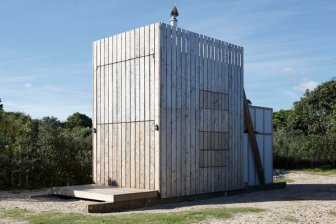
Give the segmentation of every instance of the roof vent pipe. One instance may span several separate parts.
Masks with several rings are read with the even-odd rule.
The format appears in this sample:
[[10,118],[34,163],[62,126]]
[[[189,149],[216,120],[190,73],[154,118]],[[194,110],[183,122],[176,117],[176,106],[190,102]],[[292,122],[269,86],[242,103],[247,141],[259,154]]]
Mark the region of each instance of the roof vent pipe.
[[177,27],[177,20],[178,22],[177,18],[179,15],[178,11],[177,10],[176,6],[175,5],[171,12],[170,17],[170,25],[174,27]]

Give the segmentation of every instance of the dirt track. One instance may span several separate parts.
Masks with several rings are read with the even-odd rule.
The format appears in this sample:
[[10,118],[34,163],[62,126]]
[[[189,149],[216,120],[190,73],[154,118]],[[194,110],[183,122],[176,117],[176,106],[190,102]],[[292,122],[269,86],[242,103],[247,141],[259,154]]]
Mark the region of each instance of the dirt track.
[[[200,201],[156,206],[151,208],[129,212],[126,213],[143,212],[176,212],[185,210],[206,208],[213,207],[254,207],[268,209],[264,213],[246,214],[238,215],[232,219],[224,221],[220,220],[208,220],[208,223],[336,223],[336,216],[329,214],[336,211],[336,176],[311,175],[303,172],[292,172],[286,175],[286,178],[293,179],[293,183],[288,184],[287,189],[243,194],[225,198],[224,197]],[[51,197],[28,198],[29,192],[17,194],[18,193],[0,192],[0,208],[22,208],[35,211],[57,211],[69,213],[77,212],[84,213],[86,204],[91,202],[79,200],[67,200]],[[13,223],[12,220],[0,219],[0,223]]]

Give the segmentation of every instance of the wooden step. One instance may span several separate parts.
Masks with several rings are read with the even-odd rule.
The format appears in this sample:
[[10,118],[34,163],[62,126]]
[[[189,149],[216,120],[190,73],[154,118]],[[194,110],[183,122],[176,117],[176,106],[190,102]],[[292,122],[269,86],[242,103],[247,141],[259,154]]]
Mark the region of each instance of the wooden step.
[[152,190],[139,189],[129,188],[124,188],[112,186],[101,186],[93,184],[88,185],[80,185],[72,186],[56,187],[52,188],[52,194],[57,195],[67,196],[85,199],[92,200],[110,202],[117,202],[133,200],[144,199],[151,199],[159,197],[158,191]]

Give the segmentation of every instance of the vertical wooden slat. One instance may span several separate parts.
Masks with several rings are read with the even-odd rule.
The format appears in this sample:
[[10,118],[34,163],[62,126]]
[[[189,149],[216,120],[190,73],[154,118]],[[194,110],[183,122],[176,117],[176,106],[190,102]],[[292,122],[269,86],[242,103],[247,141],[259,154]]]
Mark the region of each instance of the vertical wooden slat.
[[[108,123],[109,115],[108,117],[109,107],[109,85],[110,81],[109,76],[109,66],[107,65],[105,65],[105,121],[104,125],[105,129],[105,149],[104,161],[105,165],[104,176],[104,184],[107,185],[108,185],[109,163],[109,134]],[[106,48],[106,42],[108,41],[105,41],[105,50]],[[108,57],[105,57],[105,59],[108,59]],[[107,52],[105,51],[105,53],[109,53]],[[105,61],[106,63],[109,61]]]
[[140,41],[139,32],[140,34],[140,29],[136,29],[134,35],[134,54],[136,58],[135,61],[134,65],[135,77],[135,103],[134,101],[135,109],[135,123],[136,121],[135,128],[135,140],[136,138],[135,145],[135,173],[136,171],[135,178],[135,182],[136,188],[140,188],[140,134],[139,130],[140,131],[139,127],[140,123],[136,122],[140,120],[140,61],[139,56],[140,44],[139,39]]
[[182,72],[181,68],[182,62],[181,53],[182,55],[181,48],[181,29],[177,27],[176,36],[177,40],[176,53],[176,147],[176,195],[181,197],[182,193],[182,165],[183,167],[182,160],[182,127],[183,129],[182,122],[182,76],[181,72]]
[[101,48],[100,55],[101,71],[100,76],[101,74],[100,83],[100,94],[101,98],[100,103],[100,119],[101,129],[100,134],[101,132],[100,141],[100,159],[99,157],[100,163],[100,171],[99,182],[100,184],[104,184],[104,177],[105,171],[104,167],[105,163],[104,163],[105,143],[105,134],[104,136],[105,130],[103,125],[105,122],[105,108],[104,110],[105,104],[105,56],[104,58],[105,52],[105,39],[100,40],[100,50]]
[[166,151],[166,163],[167,175],[166,180],[167,190],[166,188],[167,193],[167,197],[171,197],[172,183],[172,165],[171,161],[172,157],[172,135],[172,107],[172,72],[172,36],[171,38],[172,32],[172,27],[168,25],[167,28],[167,41],[166,43],[167,47],[166,70],[167,74],[166,79],[166,98],[167,104],[166,109],[167,129],[166,136],[167,134]]
[[186,168],[186,187],[185,185],[186,194],[189,195],[191,191],[191,185],[190,187],[191,181],[191,161],[190,136],[191,138],[190,131],[191,133],[190,126],[190,114],[191,106],[190,102],[191,92],[191,75],[190,71],[191,61],[191,54],[190,56],[191,50],[191,33],[187,31],[186,34],[187,40],[187,44],[186,65],[186,87],[185,85],[186,91],[186,107],[185,114],[186,124],[185,128],[186,134],[186,164],[185,162]]
[[108,38],[104,38],[104,47],[105,45],[104,52],[104,78],[104,86],[105,84],[104,91],[104,97],[105,95],[104,104],[104,136],[105,140],[104,157],[103,162],[104,160],[104,184],[108,186],[108,176],[109,166],[108,168],[109,163],[108,158],[109,160],[109,134],[108,125],[107,125],[109,121],[109,77],[108,64],[109,48],[108,44],[109,44]]
[[141,27],[139,33],[139,57],[141,57],[145,56],[145,27]]
[[144,164],[144,177],[145,181],[144,186],[145,189],[150,189],[150,162],[149,158],[150,148],[150,139],[151,141],[150,134],[150,122],[146,121],[148,122],[144,122],[144,148],[144,159],[145,157]]
[[130,34],[130,48],[129,48],[131,60],[130,61],[130,112],[131,128],[130,132],[131,138],[130,159],[130,169],[131,177],[130,175],[131,181],[130,187],[134,188],[136,187],[136,127],[134,122],[136,121],[136,113],[135,109],[136,101],[136,74],[135,61],[134,57],[135,51],[134,47],[135,41],[134,39],[135,35],[134,36],[135,32],[133,29]]
[[196,68],[195,75],[196,73],[195,94],[195,117],[194,121],[195,125],[195,151],[196,149],[195,156],[195,162],[194,160],[195,168],[195,176],[196,174],[195,181],[195,193],[200,193],[200,174],[199,163],[200,147],[198,143],[200,138],[199,133],[199,99],[200,87],[199,89],[200,83],[200,55],[199,57],[200,51],[200,43],[201,45],[200,38],[200,37],[197,33],[195,42],[196,44]]
[[237,54],[236,47],[237,46],[233,45],[233,77],[234,77],[233,81],[234,91],[233,90],[234,98],[234,124],[235,122],[234,129],[234,155],[233,163],[234,167],[234,176],[233,181],[235,190],[237,188],[238,176],[238,154],[239,150],[238,139],[238,132],[237,134],[238,128],[238,123],[237,119],[238,119],[237,115],[238,105],[237,103],[238,99],[238,84],[237,65]]
[[[145,41],[145,31],[144,27],[140,27],[139,38],[140,41],[139,46],[139,52],[140,56],[139,69],[139,109],[139,120],[144,122],[145,118],[145,66],[145,60],[144,56],[145,46],[144,47]],[[145,188],[145,123],[140,121],[139,126],[140,143],[139,150],[139,154],[140,176],[139,178],[140,188]]]
[[125,137],[124,138],[126,139],[125,152],[125,160],[124,160],[126,164],[125,169],[125,178],[126,178],[124,187],[131,187],[131,152],[130,154],[131,146],[131,122],[127,122],[126,125]]
[[121,56],[120,60],[123,61],[127,60],[126,59],[126,33],[122,33],[121,36]]
[[161,24],[161,34],[160,38],[161,48],[161,65],[160,69],[161,71],[160,90],[161,88],[160,95],[160,121],[161,119],[160,136],[161,139],[160,144],[161,172],[160,185],[161,190],[160,192],[163,198],[167,197],[167,179],[166,181],[167,175],[167,170],[166,168],[167,164],[166,159],[166,154],[167,146],[166,148],[167,138],[167,126],[166,113],[167,101],[166,96],[167,88],[166,84],[167,74],[167,69],[166,65],[167,61],[167,29],[165,24]]
[[155,153],[155,131],[154,127],[155,123],[156,122],[152,121],[150,122],[149,123],[149,139],[150,157],[150,171],[149,176],[150,178],[149,189],[154,190],[155,190]]
[[109,63],[108,68],[109,85],[108,92],[109,97],[108,108],[108,120],[109,126],[108,124],[109,140],[109,145],[108,149],[109,153],[108,162],[108,185],[112,185],[113,174],[112,176],[113,168],[113,150],[112,146],[113,144],[113,140],[112,135],[113,137],[113,132],[112,125],[110,125],[113,121],[113,106],[114,108],[113,99],[113,70],[112,66],[113,44],[113,38],[109,36],[108,41],[108,46],[109,51],[108,62]]
[[240,164],[240,176],[241,174],[240,183],[240,188],[244,187],[243,176],[243,169],[242,171],[243,163],[242,165],[243,159],[243,151],[242,153],[243,147],[243,133],[242,133],[244,129],[243,114],[243,90],[244,83],[243,80],[244,79],[243,72],[243,66],[242,62],[243,58],[243,49],[244,48],[240,47],[240,59],[239,76],[240,80],[239,85],[239,118],[238,118],[240,122],[240,133],[239,131],[240,139],[240,158],[239,156]]
[[[155,135],[154,128],[155,122],[151,122],[149,127],[150,133],[150,139],[149,160],[149,170],[150,184],[149,188],[151,189],[155,189],[155,174],[154,176],[155,170]],[[149,94],[150,92],[149,107],[150,112],[149,119],[151,120],[155,120],[155,104],[154,106],[155,98],[155,62],[154,55],[151,55],[147,58],[149,58],[149,64],[150,68],[149,70],[150,84],[149,82],[150,89]],[[150,26],[150,53],[154,53],[155,45],[154,32],[155,34],[155,28],[154,24]]]
[[[97,129],[97,42],[94,42],[92,47],[93,49],[93,59],[92,57],[93,63],[92,61],[93,67],[93,89],[92,87],[93,95],[93,111],[92,116],[93,114],[92,122],[93,120],[93,128],[96,129]],[[97,133],[95,132],[93,132],[92,136],[93,140],[92,163],[92,179],[95,184],[97,180],[96,179],[97,176],[96,171],[96,163],[97,156],[96,158],[97,150]]]
[[[145,113],[144,111],[145,121],[151,120],[150,119],[150,65],[149,60],[150,56],[146,56],[144,60],[145,60],[144,84],[144,101]],[[145,188],[149,190],[150,178],[150,157],[149,159],[150,153],[150,138],[149,133],[150,135],[149,129],[148,122],[145,122],[145,150],[144,154],[145,160],[144,167],[145,165]],[[150,46],[149,43],[149,28],[147,25],[145,28],[145,55],[148,55]]]
[[186,73],[186,32],[187,31],[183,30],[181,32],[181,43],[182,47],[181,54],[181,95],[182,99],[181,114],[182,135],[181,146],[181,163],[183,164],[181,170],[181,194],[184,195],[186,194],[186,140],[187,142],[185,127],[187,126],[185,117],[186,111],[187,95],[186,90],[187,92],[186,86],[187,84]]
[[[228,190],[231,190],[232,188],[232,160],[233,142],[232,123],[233,116],[232,109],[232,100],[233,102],[232,95],[232,89],[231,85],[228,86],[229,102],[229,148],[230,150],[228,154],[228,167],[229,165],[228,174],[228,179],[227,177],[228,185]],[[228,51],[228,61],[227,66],[228,78],[228,82],[231,83],[232,83],[231,61],[231,47],[230,43],[227,47]]]
[[188,194],[195,194],[196,192],[196,169],[195,165],[196,155],[196,144],[195,146],[196,140],[195,136],[196,128],[195,124],[196,120],[196,88],[195,90],[196,84],[196,53],[198,49],[198,43],[195,42],[196,35],[195,33],[191,33],[190,38],[190,193]]
[[177,160],[176,141],[177,135],[176,137],[177,130],[176,115],[177,113],[176,108],[177,110],[176,99],[176,78],[177,80],[176,73],[176,51],[177,53],[176,44],[176,27],[172,27],[171,40],[171,83],[170,108],[169,112],[171,113],[170,117],[171,121],[171,134],[169,134],[169,135],[171,139],[171,146],[169,149],[171,152],[171,161],[169,162],[171,165],[171,195],[174,196],[176,195],[177,175],[176,176],[177,168]]
[[135,128],[136,134],[135,138],[136,150],[136,159],[135,163],[136,171],[136,188],[140,188],[140,151],[141,147],[140,134],[140,125],[143,125],[139,122],[135,122]]
[[139,126],[139,146],[140,162],[140,166],[139,183],[140,183],[139,187],[142,189],[146,188],[145,187],[145,175],[144,164],[144,160],[145,142],[145,126],[143,122],[140,122],[138,126]]
[[121,100],[120,98],[121,106],[121,118],[120,122],[122,122],[120,126],[121,126],[121,178],[121,186],[125,186],[126,180],[126,157],[125,153],[126,145],[126,115],[126,80],[127,80],[126,76],[126,72],[125,51],[125,33],[122,33],[120,39],[121,51],[119,52],[121,61],[117,64],[121,64]]
[[199,171],[199,193],[204,193],[205,172],[204,165],[205,154],[204,153],[204,137],[203,132],[200,132],[203,130],[204,122],[203,108],[200,108],[204,106],[204,69],[204,36],[200,35],[200,43],[201,51],[200,49],[199,72],[199,103],[199,113],[198,117],[199,121],[198,124],[199,142],[200,140],[199,149],[199,159],[198,163]]
[[155,51],[154,49],[155,55],[154,61],[155,65],[155,72],[154,70],[155,76],[154,80],[155,84],[154,83],[155,100],[154,104],[155,110],[154,109],[155,115],[154,114],[155,119],[155,125],[158,125],[158,130],[155,131],[155,189],[160,191],[161,192],[160,180],[161,164],[160,156],[162,152],[160,149],[160,141],[161,143],[160,134],[161,125],[160,116],[160,110],[161,80],[161,55],[162,53],[160,49],[161,49],[161,40],[162,36],[161,29],[161,25],[162,24],[159,23],[155,24]]
[[130,181],[130,187],[132,188],[136,188],[136,153],[135,155],[136,149],[136,124],[135,122],[131,122],[130,125],[131,132],[130,137],[130,142],[131,146],[130,147],[130,174],[131,172]]
[[[124,138],[126,138],[125,153],[125,174],[124,174],[126,179],[125,182],[125,186],[129,187],[131,186],[130,181],[131,183],[131,150],[131,129],[130,125],[131,119],[131,109],[130,111],[131,105],[131,83],[130,64],[130,60],[126,60],[125,79],[125,91],[124,89],[125,95],[125,99],[124,99],[126,106],[125,105],[126,112],[125,110],[126,116],[126,129]],[[126,43],[126,48],[130,45],[128,44],[130,43]],[[126,50],[126,53],[131,51],[128,50],[130,49],[127,49]],[[129,33],[127,33],[126,37],[127,37]],[[126,38],[127,41],[130,38]],[[128,54],[129,57],[129,53]]]
[[97,124],[97,153],[96,166],[97,171],[96,182],[97,184],[101,184],[100,180],[100,176],[101,172],[100,173],[101,168],[100,164],[101,164],[100,158],[101,152],[100,154],[101,150],[101,125],[99,124]]
[[[117,107],[118,103],[117,99],[118,95],[117,88],[117,68],[116,64],[113,64],[112,65],[112,75],[111,73],[112,79],[112,88],[111,86],[112,92],[112,113],[111,111],[112,118],[111,122],[113,123],[112,128],[112,175],[111,184],[114,185],[117,183],[117,164],[116,164],[118,159],[117,156],[117,137],[116,137],[118,133],[117,130],[116,125],[113,124],[117,122]],[[112,64],[116,61],[117,52],[116,41],[116,36],[112,36]]]
[[[122,95],[121,96],[122,88],[122,74],[121,67],[122,69],[121,63],[117,63],[116,66],[116,82],[117,102],[116,104],[117,108],[116,121],[118,122],[116,127],[117,131],[117,135],[116,146],[117,144],[116,151],[117,157],[116,159],[117,173],[116,177],[118,186],[121,186],[122,169],[121,164],[122,153],[121,151],[122,147],[121,124],[122,120],[121,111],[122,103],[121,105]],[[117,50],[117,60],[120,56],[120,48],[118,47]],[[120,45],[120,39],[118,36],[117,41],[118,41],[118,45],[119,47]]]

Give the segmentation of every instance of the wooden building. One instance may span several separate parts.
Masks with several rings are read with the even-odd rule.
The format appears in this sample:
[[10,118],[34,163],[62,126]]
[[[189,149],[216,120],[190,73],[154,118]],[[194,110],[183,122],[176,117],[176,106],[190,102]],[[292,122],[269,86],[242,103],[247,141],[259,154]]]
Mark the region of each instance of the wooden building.
[[162,23],[157,23],[95,41],[93,45],[93,126],[96,131],[93,137],[93,181],[99,185],[113,185],[121,187],[157,190],[162,198],[239,189],[244,188],[244,149],[243,84],[244,76],[242,47]]

